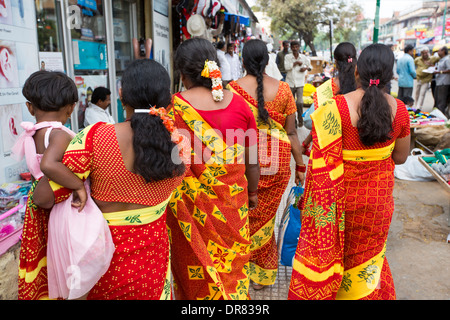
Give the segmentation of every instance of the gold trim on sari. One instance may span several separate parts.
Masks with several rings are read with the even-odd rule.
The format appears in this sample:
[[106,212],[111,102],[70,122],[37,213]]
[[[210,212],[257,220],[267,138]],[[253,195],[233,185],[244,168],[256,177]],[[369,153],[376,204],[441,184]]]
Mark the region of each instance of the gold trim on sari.
[[164,213],[171,196],[169,198],[155,206],[131,210],[113,212],[107,213],[102,213],[109,226],[120,226],[141,225],[148,224],[153,222],[160,218]]

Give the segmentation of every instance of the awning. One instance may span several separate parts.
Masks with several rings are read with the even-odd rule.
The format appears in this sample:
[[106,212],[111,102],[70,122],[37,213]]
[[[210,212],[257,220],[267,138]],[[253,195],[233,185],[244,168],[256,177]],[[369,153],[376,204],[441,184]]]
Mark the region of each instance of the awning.
[[235,7],[231,1],[229,0],[221,0],[221,3],[225,8],[228,12],[228,13],[236,15],[237,13],[237,11]]
[[430,38],[426,38],[419,41],[421,45],[422,44],[426,44],[433,40],[434,40],[435,37],[428,37]]
[[237,17],[239,17],[239,23],[244,25],[248,27],[250,26],[250,22],[251,22],[249,17],[236,14],[231,14],[227,12],[225,12],[225,21],[232,21],[237,22]]

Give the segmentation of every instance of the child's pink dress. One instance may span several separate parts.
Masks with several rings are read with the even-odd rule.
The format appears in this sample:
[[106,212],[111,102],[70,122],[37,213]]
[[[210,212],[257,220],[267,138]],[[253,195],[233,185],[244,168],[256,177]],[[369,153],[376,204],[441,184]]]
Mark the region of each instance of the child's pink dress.
[[[48,298],[76,299],[87,293],[108,269],[114,250],[114,246],[109,228],[100,210],[90,196],[89,184],[86,180],[85,185],[88,196],[85,208],[80,212],[71,205],[72,194],[68,199],[53,206],[48,221],[47,256]],[[36,130],[49,127],[45,134],[44,143],[47,149],[49,134],[53,128],[62,129],[73,137],[76,136],[73,132],[58,122],[43,122],[36,124],[26,122],[21,124],[25,131],[12,151],[21,158],[25,155],[28,168],[35,179],[40,179],[43,175],[40,169],[40,162],[42,155],[37,154],[33,137]]]
[[71,205],[72,194],[68,199],[53,206],[49,219],[47,257],[49,298],[57,298],[74,299],[79,298],[89,292],[108,269],[115,249],[110,230],[102,213],[90,196],[90,189],[89,182],[85,180],[85,186],[88,196],[86,204],[81,212]]

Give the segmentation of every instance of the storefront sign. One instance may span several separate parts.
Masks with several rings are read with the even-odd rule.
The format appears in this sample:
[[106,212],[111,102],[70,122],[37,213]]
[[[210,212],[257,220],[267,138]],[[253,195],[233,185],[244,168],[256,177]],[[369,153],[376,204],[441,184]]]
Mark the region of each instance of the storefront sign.
[[42,70],[55,71],[59,71],[64,72],[64,65],[63,56],[62,52],[39,52],[39,56],[40,68]]
[[74,61],[74,70],[105,70],[108,68],[107,59],[107,51],[106,44],[97,42],[84,41],[78,40],[73,40],[72,43],[73,47]]
[[22,94],[22,89],[25,82],[29,75],[39,69],[35,9],[35,5],[33,0],[18,0],[14,1],[0,1],[0,120],[0,164],[0,182],[6,182],[5,172],[8,167],[18,164],[10,158],[11,149],[18,137],[22,131],[20,124],[23,120],[34,121],[34,119],[30,116],[25,104],[26,100]]

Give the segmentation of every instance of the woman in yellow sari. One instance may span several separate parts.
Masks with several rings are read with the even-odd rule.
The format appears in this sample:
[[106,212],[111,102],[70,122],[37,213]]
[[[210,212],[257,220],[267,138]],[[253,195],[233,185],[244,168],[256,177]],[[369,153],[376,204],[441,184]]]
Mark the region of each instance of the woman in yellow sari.
[[307,179],[302,207],[302,226],[293,265],[293,270],[288,299],[395,299],[394,284],[385,255],[387,236],[394,209],[393,193],[395,164],[402,164],[409,154],[409,116],[403,103],[384,92],[385,85],[391,80],[394,57],[388,46],[375,44],[365,48],[358,59],[357,68],[361,88],[344,95],[340,95],[328,100],[311,115],[313,122],[313,147],[311,155],[311,173]]
[[259,178],[259,166],[257,157],[250,158],[250,148],[256,155],[256,126],[252,113],[242,98],[222,88],[216,50],[208,40],[194,38],[183,42],[175,53],[175,66],[180,72],[183,83],[187,90],[173,95],[173,107],[170,112],[180,132],[191,138],[191,144],[188,151],[191,156],[191,162],[185,178],[173,194],[169,202],[168,226],[171,237],[172,266],[175,300],[206,300],[229,299],[237,300],[248,299],[250,245],[248,212],[257,205],[256,191]]
[[295,116],[297,109],[293,95],[289,87],[286,83],[267,76],[264,71],[269,59],[267,48],[264,42],[260,40],[250,40],[244,45],[243,54],[243,63],[248,75],[236,81],[231,82],[228,87],[231,91],[242,96],[250,107],[256,120],[258,128],[258,147],[261,170],[261,176],[258,186],[258,205],[255,210],[250,210],[251,254],[250,274],[254,289],[261,289],[265,285],[271,285],[275,282],[278,268],[278,253],[274,233],[276,213],[291,176],[290,162],[292,153],[296,163],[295,184],[303,183],[305,168],[300,149],[300,144],[295,126]]

